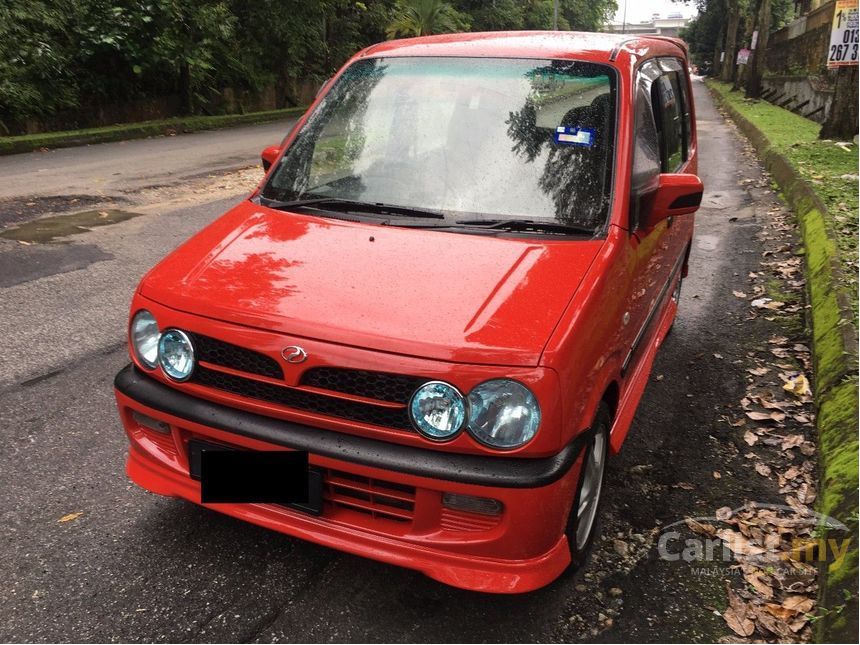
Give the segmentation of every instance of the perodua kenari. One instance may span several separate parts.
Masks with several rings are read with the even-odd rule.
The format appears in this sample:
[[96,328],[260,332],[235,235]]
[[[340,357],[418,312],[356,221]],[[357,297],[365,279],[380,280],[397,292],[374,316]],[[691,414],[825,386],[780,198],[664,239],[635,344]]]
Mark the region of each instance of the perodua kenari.
[[[622,446],[658,349],[674,322],[703,185],[696,175],[696,131],[686,47],[672,38],[555,32],[457,34],[387,42],[358,52],[326,85],[282,143],[263,152],[266,176],[254,193],[172,252],[143,278],[133,298],[128,331],[132,362],[114,380],[119,411],[130,441],[127,471],[132,480],[150,491],[199,503],[216,452],[306,454],[306,463],[283,480],[308,484],[300,501],[212,503],[214,509],[299,538],[420,571],[449,585],[488,592],[522,592],[536,589],[583,562],[594,535],[606,460]],[[255,473],[235,471],[236,487]]]

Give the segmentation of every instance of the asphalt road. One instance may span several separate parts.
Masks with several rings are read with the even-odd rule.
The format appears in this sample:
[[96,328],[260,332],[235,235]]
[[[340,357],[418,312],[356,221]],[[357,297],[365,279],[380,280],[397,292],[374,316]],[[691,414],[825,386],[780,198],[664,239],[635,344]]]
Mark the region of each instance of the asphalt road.
[[[739,185],[739,179],[759,177],[759,167],[743,154],[735,131],[724,123],[701,84],[696,85],[702,172],[707,189],[676,326],[664,346],[623,452],[611,462],[605,495],[603,536],[585,569],[535,593],[514,597],[487,596],[448,588],[412,572],[344,554],[267,531],[182,502],[148,494],[129,483],[124,474],[125,439],[115,412],[111,381],[127,360],[123,339],[130,294],[141,275],[168,250],[222,212],[231,200],[145,215],[46,244],[23,245],[0,239],[0,264],[16,276],[0,288],[0,482],[5,500],[0,520],[0,641],[576,641],[662,641],[715,640],[728,632],[712,609],[723,605],[722,582],[698,575],[689,565],[659,559],[653,546],[659,526],[773,494],[740,455],[721,417],[736,406],[745,388],[744,363],[752,345],[766,342],[772,323],[746,320],[748,305],[732,296],[732,289],[743,289],[763,250],[755,238],[762,216],[755,190]],[[114,154],[133,164],[136,147],[147,151],[147,164],[173,167],[175,153],[186,171],[197,153],[180,143],[205,140],[212,155],[235,131],[49,153],[56,173],[66,165],[110,169]],[[0,159],[0,185],[4,191],[27,191],[40,156]],[[267,125],[247,147],[249,156],[283,129]],[[75,520],[60,522],[69,513],[82,513]]]
[[261,150],[269,145],[279,144],[296,119],[289,119],[271,123],[172,136],[43,151],[0,157],[0,208],[5,200],[20,200],[26,197],[98,197],[121,196],[141,188],[179,182],[198,175],[230,169],[259,162]]

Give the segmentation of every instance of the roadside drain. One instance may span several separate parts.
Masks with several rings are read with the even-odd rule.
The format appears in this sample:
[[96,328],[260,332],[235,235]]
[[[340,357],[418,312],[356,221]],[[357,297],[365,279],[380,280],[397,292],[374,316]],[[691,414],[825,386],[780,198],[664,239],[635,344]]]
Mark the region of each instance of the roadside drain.
[[8,239],[26,243],[50,243],[56,239],[84,232],[96,227],[111,225],[142,215],[138,213],[114,209],[84,211],[67,215],[54,216],[31,221],[12,229],[0,231],[0,238]]

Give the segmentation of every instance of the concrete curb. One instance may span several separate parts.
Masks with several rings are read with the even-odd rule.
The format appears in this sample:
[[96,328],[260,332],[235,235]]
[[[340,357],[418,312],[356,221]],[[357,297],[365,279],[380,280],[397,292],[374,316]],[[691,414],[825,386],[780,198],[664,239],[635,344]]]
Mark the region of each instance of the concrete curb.
[[278,120],[301,116],[307,108],[302,107],[232,115],[199,116],[133,123],[74,131],[55,132],[7,137],[0,137],[0,155],[8,155],[29,152],[43,148],[62,148],[110,142],[130,140],[165,135],[172,132],[187,133],[199,131],[273,122]]
[[[839,277],[842,270],[838,260],[835,238],[825,219],[826,206],[811,186],[781,153],[775,150],[765,134],[712,87],[706,84],[715,100],[729,115],[756,148],[760,157],[797,215],[804,245],[808,295],[811,313],[809,317],[813,334],[813,359],[815,367],[815,397],[819,440],[820,486],[817,511],[835,518],[849,526],[852,542],[842,561],[821,563],[819,606],[827,610],[816,624],[816,639],[820,642],[855,642],[858,628],[857,582],[858,576],[858,432],[857,428],[858,410],[858,340],[849,296],[840,287]],[[840,541],[847,536],[837,534],[828,537]]]

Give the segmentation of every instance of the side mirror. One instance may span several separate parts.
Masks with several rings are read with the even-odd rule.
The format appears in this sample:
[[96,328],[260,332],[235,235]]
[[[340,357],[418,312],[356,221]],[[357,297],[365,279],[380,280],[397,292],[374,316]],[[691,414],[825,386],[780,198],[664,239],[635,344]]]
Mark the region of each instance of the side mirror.
[[649,204],[642,222],[643,227],[650,228],[667,218],[694,213],[700,206],[703,194],[703,185],[698,176],[691,174],[678,174],[664,173],[659,175],[657,188],[648,199]]
[[277,159],[281,151],[279,146],[274,145],[266,148],[261,152],[262,168],[267,172]]

